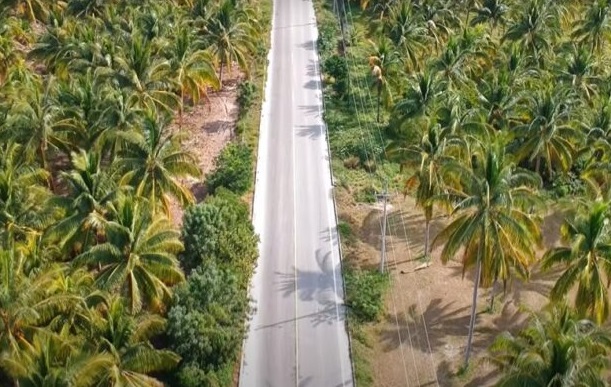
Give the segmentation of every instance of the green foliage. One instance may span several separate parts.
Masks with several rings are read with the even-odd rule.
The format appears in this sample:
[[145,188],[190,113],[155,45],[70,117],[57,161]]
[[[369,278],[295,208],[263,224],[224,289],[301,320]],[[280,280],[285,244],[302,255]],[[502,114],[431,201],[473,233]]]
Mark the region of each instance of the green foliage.
[[255,100],[257,89],[255,84],[249,81],[244,81],[239,84],[238,89],[238,95],[237,99],[240,107],[240,116],[243,117],[249,110],[253,104]]
[[344,243],[349,244],[353,243],[356,241],[356,237],[353,231],[351,226],[348,223],[340,221],[337,226],[338,231],[341,238]]
[[389,284],[389,277],[376,271],[358,271],[349,269],[345,271],[344,275],[346,287],[346,304],[349,308],[349,313],[353,315],[357,320],[364,322],[369,322],[376,321],[380,316],[384,309],[384,303],[383,296]]
[[242,144],[230,143],[223,150],[216,160],[216,168],[214,172],[207,176],[207,187],[210,193],[214,193],[218,188],[223,187],[237,194],[242,194],[249,190],[252,184],[253,176],[253,157],[251,149],[246,145]]
[[[219,267],[213,262],[207,262],[193,271],[185,284],[176,290],[173,305],[168,314],[168,327],[167,331],[170,338],[171,347],[183,358],[183,363],[189,366],[197,368],[205,372],[208,379],[211,373],[220,370],[227,364],[235,361],[243,338],[245,327],[243,323],[248,313],[248,301],[239,285],[236,277],[230,270]],[[200,372],[190,370],[185,372],[193,378],[198,378],[205,376]]]
[[323,71],[329,75],[334,79],[333,86],[334,91],[341,97],[345,95],[347,91],[348,85],[348,66],[345,58],[341,57],[338,55],[333,55],[325,60],[323,67]]
[[188,208],[184,216],[182,234],[185,250],[180,256],[181,265],[187,273],[200,265],[210,261],[232,268],[240,277],[240,283],[244,288],[258,254],[257,239],[249,216],[248,207],[238,196],[226,190],[222,189],[217,191],[216,195],[209,197],[202,203]]

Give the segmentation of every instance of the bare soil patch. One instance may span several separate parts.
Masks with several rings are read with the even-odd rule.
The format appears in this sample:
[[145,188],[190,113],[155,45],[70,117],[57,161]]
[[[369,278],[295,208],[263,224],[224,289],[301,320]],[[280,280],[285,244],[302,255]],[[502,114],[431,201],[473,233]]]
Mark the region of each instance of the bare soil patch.
[[[185,110],[182,119],[182,129],[179,128],[179,116],[176,116],[171,126],[172,131],[185,133],[185,138],[182,143],[182,147],[193,154],[197,160],[197,164],[202,172],[202,179],[187,179],[183,180],[189,187],[197,202],[202,201],[206,195],[205,176],[214,170],[216,157],[220,154],[225,146],[233,137],[238,117],[239,107],[237,100],[237,87],[243,79],[243,75],[235,65],[232,70],[224,75],[222,91],[209,92],[208,98],[203,100],[197,105]],[[177,201],[171,200],[171,217],[175,225],[180,226],[182,222],[182,217],[184,210]]]
[[[425,268],[421,259],[424,243],[424,217],[412,198],[399,196],[391,199],[392,209],[388,216],[387,252],[388,266],[393,283],[385,301],[386,311],[380,322],[366,328],[375,354],[371,360],[375,386],[385,387],[400,386],[490,386],[496,379],[496,371],[484,359],[488,347],[497,335],[505,330],[518,331],[524,324],[527,310],[538,310],[547,303],[547,296],[559,272],[543,273],[535,267],[528,284],[515,279],[508,287],[504,296],[502,285],[497,285],[494,312],[488,313],[491,289],[480,289],[478,300],[478,318],[473,342],[472,369],[466,376],[455,376],[464,359],[467,338],[473,287],[472,272],[463,273],[460,262],[452,262],[442,266],[439,256],[442,247],[436,248],[433,252],[430,266]],[[340,219],[350,224],[361,240],[355,245],[345,249],[345,259],[351,264],[373,268],[378,266],[380,257],[382,212],[377,205],[355,204],[348,192],[340,189],[337,193]],[[550,214],[544,218],[543,231],[545,247],[557,244],[562,215]],[[432,238],[448,223],[446,216],[437,216],[430,227]]]

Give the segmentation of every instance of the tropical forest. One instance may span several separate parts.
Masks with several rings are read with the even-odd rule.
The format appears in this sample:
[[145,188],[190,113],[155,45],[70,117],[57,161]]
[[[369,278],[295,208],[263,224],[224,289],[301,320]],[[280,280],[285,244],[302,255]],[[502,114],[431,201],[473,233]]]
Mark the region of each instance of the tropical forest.
[[611,341],[609,291],[611,276],[611,3],[607,0],[580,1],[546,0],[387,0],[335,1],[317,0],[316,5],[325,98],[325,120],[328,127],[344,262],[349,328],[357,384],[367,386],[487,386],[604,386],[611,380]]
[[[139,1],[126,0],[2,0],[0,6],[0,386],[228,386],[234,383],[249,308],[247,285],[257,257],[257,239],[250,221],[249,193],[252,189],[253,151],[258,130],[258,108],[262,86],[271,4],[262,1],[212,0]],[[232,94],[237,109],[232,119],[235,129],[213,158],[214,168],[201,168],[201,154],[213,145],[190,145],[194,115],[207,117],[219,95]]]

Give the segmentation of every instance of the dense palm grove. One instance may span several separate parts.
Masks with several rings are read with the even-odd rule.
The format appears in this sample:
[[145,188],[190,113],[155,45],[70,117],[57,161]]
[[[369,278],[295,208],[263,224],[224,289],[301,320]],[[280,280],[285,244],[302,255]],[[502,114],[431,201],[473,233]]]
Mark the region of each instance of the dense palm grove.
[[[611,335],[606,327],[609,319],[608,285],[611,280],[611,81],[611,1],[599,0],[585,2],[540,0],[414,0],[408,1],[378,0],[344,3],[340,0],[327,4],[335,15],[334,21],[321,25],[320,47],[330,94],[326,116],[334,155],[343,159],[343,168],[378,172],[374,176],[393,179],[414,195],[426,218],[425,256],[440,245],[441,260],[460,259],[465,270],[474,273],[475,283],[465,364],[469,363],[479,286],[492,287],[515,278],[527,280],[532,270],[561,269],[545,313],[534,315],[529,326],[520,333],[502,335],[491,349],[490,357],[503,373],[501,385],[555,386],[604,385],[611,352]],[[565,212],[566,220],[560,231],[562,247],[542,246],[541,221],[549,207]],[[429,235],[429,221],[448,208],[450,216],[448,226],[437,235]],[[542,258],[537,249],[548,248]],[[401,166],[399,176],[390,172]],[[337,46],[333,35],[342,36]]]
[[[232,191],[222,188],[223,179],[217,176],[213,195],[197,206],[185,181],[203,178],[193,155],[181,148],[183,107],[206,101],[207,93],[223,87],[223,74],[238,65],[246,75],[255,61],[266,52],[255,2],[208,0],[179,1],[9,0],[0,3],[0,385],[39,386],[152,386],[164,384],[194,386],[230,384],[244,331],[243,322],[248,312],[246,286],[256,255],[256,244],[247,209],[238,196],[250,187],[249,181]],[[169,211],[172,200],[187,208],[181,232],[174,224]],[[248,167],[243,178],[250,179]]]

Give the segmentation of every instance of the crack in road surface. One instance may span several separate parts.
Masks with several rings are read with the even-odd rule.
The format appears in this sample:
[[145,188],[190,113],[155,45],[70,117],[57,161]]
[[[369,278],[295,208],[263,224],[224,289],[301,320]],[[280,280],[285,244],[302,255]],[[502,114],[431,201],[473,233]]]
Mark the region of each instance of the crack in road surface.
[[350,386],[354,385],[345,320],[345,310],[335,212],[325,126],[322,119],[322,90],[318,72],[319,60],[316,49],[317,31],[313,5],[310,0],[275,0],[272,25],[272,45],[269,55],[268,77],[262,111],[255,192],[253,222],[260,239],[260,256],[251,285],[250,294],[256,304],[244,346],[239,385],[243,387],[328,387]]

